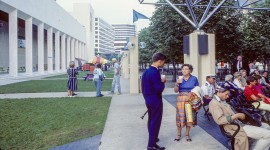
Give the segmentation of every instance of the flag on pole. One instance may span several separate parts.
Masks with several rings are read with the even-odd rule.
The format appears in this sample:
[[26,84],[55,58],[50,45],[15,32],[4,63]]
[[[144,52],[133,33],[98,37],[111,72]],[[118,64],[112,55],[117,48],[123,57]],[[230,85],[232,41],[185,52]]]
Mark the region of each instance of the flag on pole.
[[142,14],[134,10],[133,11],[133,23],[137,21],[139,19],[149,19],[149,18]]

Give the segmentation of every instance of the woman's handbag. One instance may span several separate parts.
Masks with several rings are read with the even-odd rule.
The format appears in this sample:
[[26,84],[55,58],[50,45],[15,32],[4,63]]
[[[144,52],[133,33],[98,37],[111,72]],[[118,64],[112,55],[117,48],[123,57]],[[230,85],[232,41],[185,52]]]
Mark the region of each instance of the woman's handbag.
[[197,99],[199,100],[193,100],[191,104],[192,104],[192,109],[196,111],[200,109],[202,107],[202,103],[201,99]]
[[190,103],[186,103],[185,106],[185,110],[187,123],[193,123],[193,114],[192,107]]

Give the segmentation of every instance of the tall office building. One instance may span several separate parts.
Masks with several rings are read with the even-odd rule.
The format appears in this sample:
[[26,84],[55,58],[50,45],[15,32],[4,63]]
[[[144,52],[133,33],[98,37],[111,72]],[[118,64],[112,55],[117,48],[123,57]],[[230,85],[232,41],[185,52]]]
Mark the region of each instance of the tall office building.
[[85,49],[81,52],[83,52],[82,56],[83,55],[82,59],[87,60],[92,59],[94,56],[94,10],[91,5],[90,2],[90,0],[69,0],[71,1],[63,0],[56,0],[57,3],[61,6],[68,12],[84,27],[86,31],[85,34],[86,38],[86,42]]
[[95,19],[95,51],[99,53],[103,53],[108,54],[113,53],[115,52],[114,47],[114,39],[115,37],[114,30],[113,26],[108,23],[104,20],[98,17],[96,18]]
[[132,37],[136,36],[135,27],[135,25],[125,24],[115,24],[111,26],[115,27],[114,28],[115,30],[115,38],[114,45],[116,53],[120,53],[120,51],[124,49],[128,42],[128,38],[131,37]]

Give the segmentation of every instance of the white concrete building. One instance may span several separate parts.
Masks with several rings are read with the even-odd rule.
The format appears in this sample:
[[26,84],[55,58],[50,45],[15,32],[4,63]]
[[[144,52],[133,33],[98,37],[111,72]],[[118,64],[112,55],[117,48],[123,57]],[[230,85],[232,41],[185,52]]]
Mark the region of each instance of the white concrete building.
[[120,53],[121,49],[122,51],[126,45],[128,41],[129,36],[130,37],[132,37],[136,36],[135,25],[125,24],[113,24],[112,26],[114,27],[115,33],[115,39],[114,46],[116,50],[117,53]]
[[115,38],[114,30],[113,26],[108,23],[104,20],[98,17],[96,17],[95,20],[95,51],[97,51],[99,53],[107,53],[105,54],[113,53],[115,52],[114,47],[114,36]]
[[24,72],[31,75],[32,73],[36,71],[41,74],[65,71],[70,61],[75,59],[75,57],[82,58],[83,52],[82,52],[85,48],[86,38],[85,33],[86,31],[84,27],[68,13],[53,0],[0,0],[0,71],[9,73],[10,76],[17,77],[19,72]]
[[56,2],[74,17],[80,24],[84,26],[86,30],[85,34],[86,38],[86,44],[85,49],[82,60],[83,59],[87,61],[92,58],[93,58],[95,53],[94,48],[94,10],[91,5],[90,2],[90,0],[68,0],[70,1],[64,0],[56,0]]

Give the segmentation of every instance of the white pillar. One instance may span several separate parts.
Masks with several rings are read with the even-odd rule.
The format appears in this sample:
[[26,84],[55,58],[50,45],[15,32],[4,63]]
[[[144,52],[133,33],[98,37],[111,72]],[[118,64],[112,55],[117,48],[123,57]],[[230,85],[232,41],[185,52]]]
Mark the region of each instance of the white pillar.
[[79,56],[79,41],[77,39],[75,42],[75,58],[78,58]]
[[50,27],[47,32],[47,58],[48,68],[48,72],[51,73],[53,72],[53,28]]
[[75,59],[75,39],[72,38],[71,43],[71,61],[74,61]]
[[[197,32],[195,31],[189,35],[189,55],[187,54],[184,55],[184,63],[191,64],[193,67],[194,68],[192,74],[198,78],[200,85],[204,84],[205,80],[205,76],[208,74],[215,74],[215,67],[208,67],[211,66],[215,66],[215,38],[214,34],[208,34],[201,32]],[[199,43],[198,36],[201,35],[207,35],[208,41],[207,46],[208,44],[208,53],[206,54],[200,54],[199,51]]]
[[66,70],[66,36],[64,33],[61,37],[61,69],[62,71]]
[[42,74],[44,73],[44,23],[40,23],[38,26],[38,72]]
[[26,74],[27,74],[31,75],[33,71],[33,45],[32,47],[33,40],[32,33],[33,35],[32,21],[32,17],[31,17],[25,20],[25,38],[26,46],[25,50],[26,50],[25,54],[26,62]]
[[123,63],[122,65],[123,67],[122,66],[123,70],[123,74],[124,78],[128,79],[129,77],[129,60],[130,56],[129,51],[128,51],[124,53],[125,56],[123,61],[121,62]]
[[55,71],[59,72],[60,68],[60,33],[58,30],[55,34]]
[[80,41],[78,41],[78,48],[77,57],[80,58]]
[[85,54],[85,44],[83,42],[82,47],[82,59],[86,60],[84,59],[86,59]]
[[68,35],[67,40],[67,59],[66,66],[68,69],[71,58],[71,51],[70,47],[71,49],[70,43],[71,45],[71,39]]
[[18,70],[18,25],[17,27],[18,21],[17,14],[17,10],[15,10],[9,13],[9,75],[15,77],[17,77],[18,73],[17,68]]
[[130,93],[133,94],[139,93],[139,70],[138,66],[139,62],[138,47],[138,37],[130,37],[130,41],[133,45],[134,43],[134,48],[133,48],[129,50],[130,52]]

